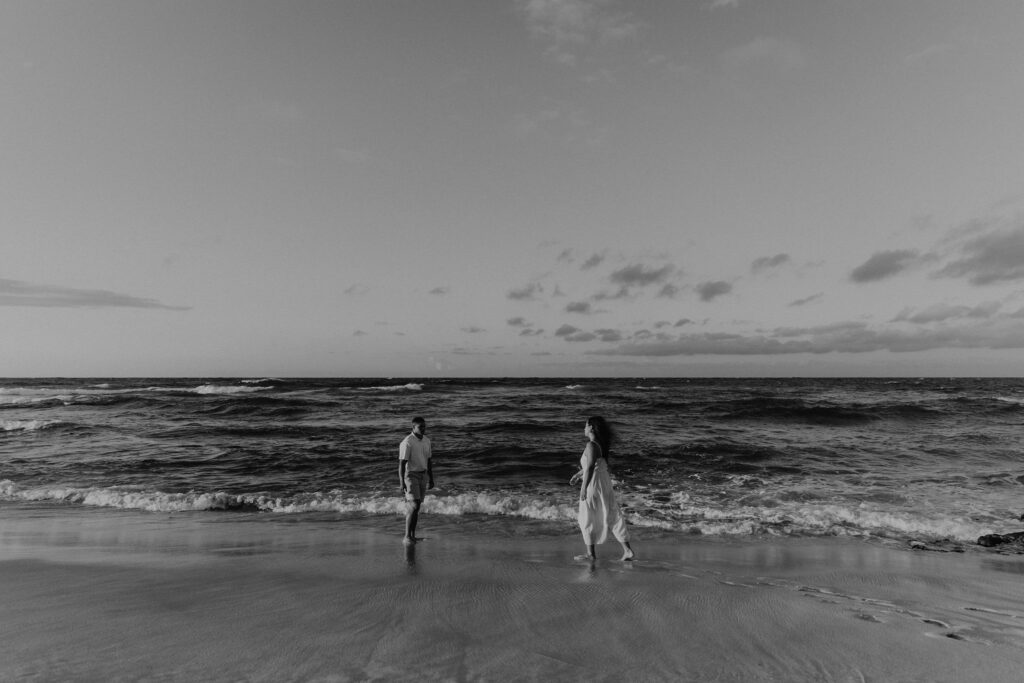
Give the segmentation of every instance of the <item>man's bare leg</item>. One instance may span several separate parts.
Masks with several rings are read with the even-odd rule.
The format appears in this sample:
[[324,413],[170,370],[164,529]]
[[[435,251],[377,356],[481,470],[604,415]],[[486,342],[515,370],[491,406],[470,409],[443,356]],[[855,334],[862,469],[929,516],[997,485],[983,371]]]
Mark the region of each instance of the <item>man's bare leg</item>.
[[403,542],[408,545],[416,542],[415,532],[418,521],[418,517],[421,501],[415,500],[410,501],[406,519],[406,530],[405,537]]

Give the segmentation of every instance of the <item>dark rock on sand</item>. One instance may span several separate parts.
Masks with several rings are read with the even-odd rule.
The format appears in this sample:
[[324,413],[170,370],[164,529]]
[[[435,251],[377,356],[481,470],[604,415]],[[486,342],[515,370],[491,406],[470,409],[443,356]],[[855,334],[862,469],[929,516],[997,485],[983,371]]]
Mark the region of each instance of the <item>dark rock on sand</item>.
[[977,543],[982,546],[987,547],[992,547],[1005,544],[1020,544],[1024,545],[1024,531],[1005,534],[989,534],[979,537]]

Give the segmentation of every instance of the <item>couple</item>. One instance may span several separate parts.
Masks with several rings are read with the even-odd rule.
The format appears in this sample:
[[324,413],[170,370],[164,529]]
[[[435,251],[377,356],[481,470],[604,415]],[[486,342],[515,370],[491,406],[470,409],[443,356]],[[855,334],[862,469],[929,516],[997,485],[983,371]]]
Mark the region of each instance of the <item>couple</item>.
[[[629,561],[634,558],[624,517],[615,498],[608,465],[608,456],[614,435],[610,426],[602,417],[597,416],[587,419],[584,432],[588,441],[581,458],[581,469],[570,480],[570,486],[580,482],[578,521],[587,550],[587,554],[576,556],[576,560],[596,560],[595,545],[606,542],[609,529],[623,547],[622,561]],[[401,442],[399,449],[399,479],[409,505],[406,520],[405,545],[416,543],[415,533],[421,504],[427,489],[434,487],[431,463],[431,444],[425,434],[427,425],[422,417],[415,417],[413,421],[412,433]]]

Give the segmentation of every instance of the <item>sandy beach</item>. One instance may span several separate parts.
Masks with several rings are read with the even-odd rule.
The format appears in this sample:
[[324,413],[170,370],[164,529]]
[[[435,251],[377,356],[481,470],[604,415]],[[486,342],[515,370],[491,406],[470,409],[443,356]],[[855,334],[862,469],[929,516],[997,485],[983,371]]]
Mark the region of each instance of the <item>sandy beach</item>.
[[1024,659],[1024,557],[973,551],[964,554],[921,552],[846,539],[730,540],[637,533],[638,562],[619,563],[611,543],[594,566],[573,561],[579,538],[540,527],[457,523],[436,515],[422,520],[423,541],[410,550],[400,545],[400,518],[339,519],[338,515],[160,514],[54,506],[5,505],[0,513],[0,623],[2,630],[1,680],[323,681],[414,680],[1019,681]]

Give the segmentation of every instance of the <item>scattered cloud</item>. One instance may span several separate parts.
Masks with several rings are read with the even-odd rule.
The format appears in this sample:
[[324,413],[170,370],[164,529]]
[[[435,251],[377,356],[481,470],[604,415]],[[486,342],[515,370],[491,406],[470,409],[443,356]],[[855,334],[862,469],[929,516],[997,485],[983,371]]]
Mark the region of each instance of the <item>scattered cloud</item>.
[[593,268],[601,264],[606,259],[606,253],[602,252],[603,253],[596,253],[592,255],[582,264],[581,269],[586,270]]
[[660,298],[674,298],[680,291],[679,287],[671,283],[665,283],[657,295]]
[[575,333],[580,332],[580,329],[574,326],[567,324],[562,324],[555,332],[555,336],[562,337],[574,334]]
[[622,341],[624,338],[623,334],[618,330],[604,328],[593,331],[601,342],[610,343],[616,343]]
[[527,328],[519,332],[520,336],[538,336],[544,333],[544,329],[539,329]]
[[781,253],[773,256],[757,258],[751,264],[751,272],[757,273],[776,268],[789,262],[791,257],[786,253]]
[[682,318],[677,321],[672,327],[681,327],[690,324],[695,324],[694,321],[688,318]]
[[359,283],[356,283],[342,291],[345,295],[356,296],[361,296],[366,294],[369,292],[369,288]]
[[799,45],[792,42],[769,37],[760,37],[744,45],[730,49],[721,55],[721,61],[726,70],[733,75],[753,75],[766,73],[780,75],[796,72],[804,68],[808,61]]
[[627,287],[623,286],[613,293],[604,292],[600,292],[592,296],[592,300],[597,301],[614,300],[627,298],[631,295]]
[[986,302],[973,307],[961,305],[951,305],[942,303],[933,305],[921,311],[915,311],[911,309],[904,309],[892,322],[904,321],[917,324],[926,324],[958,319],[985,319],[990,318],[996,314],[1001,306],[998,302]]
[[188,311],[191,307],[173,306],[164,304],[154,299],[144,298],[98,289],[81,289],[28,283],[16,280],[0,278],[0,306],[86,308],[99,308],[120,307]]
[[539,283],[533,282],[522,287],[510,290],[507,294],[507,298],[514,300],[527,301],[532,300],[536,300],[543,291],[543,287]]
[[636,34],[642,26],[626,12],[617,10],[615,0],[520,0],[517,4],[529,30],[533,35],[549,43],[548,53],[561,63],[571,66],[576,63],[578,51],[587,44],[622,40]]
[[982,234],[967,241],[961,248],[961,257],[948,264],[936,273],[937,277],[968,278],[972,284],[981,285],[1024,279],[1024,223],[1008,229],[998,230]]
[[568,262],[570,263],[574,261],[573,249],[566,248],[557,256],[556,261],[561,262]]
[[429,294],[441,296],[446,295],[449,291],[449,287],[440,286],[434,288],[429,291]]
[[823,293],[819,293],[800,299],[793,301],[788,304],[789,307],[797,307],[802,306],[821,300],[823,297]]
[[707,302],[711,301],[717,297],[730,293],[733,289],[733,285],[725,281],[711,281],[701,283],[695,286],[701,300]]
[[362,330],[356,330],[353,332],[353,336],[357,337],[366,336],[367,336],[368,333]]
[[505,321],[509,326],[518,327],[524,327],[529,326],[527,322],[524,317],[518,316],[510,318]]
[[865,262],[853,270],[850,275],[850,279],[860,283],[871,282],[881,280],[902,272],[912,265],[918,257],[918,253],[913,250],[895,250],[878,252],[873,255]]
[[588,351],[593,354],[658,357],[708,355],[776,355],[789,354],[862,353],[880,351],[899,353],[944,349],[1024,349],[1024,319],[1011,314],[972,319],[959,324],[907,325],[903,322],[873,328],[862,322],[846,322],[823,326],[803,328],[779,328],[770,332],[754,334],[710,333],[681,335],[673,339],[639,343],[628,343],[612,349]]
[[469,334],[478,334],[487,331],[483,328],[475,326],[466,327],[460,328],[462,332]]
[[565,307],[565,311],[569,313],[588,314],[592,313],[592,308],[590,303],[581,301],[579,302],[571,302]]
[[566,342],[588,342],[593,341],[598,338],[595,333],[580,331],[563,337]]
[[673,265],[666,265],[659,268],[649,267],[642,264],[633,264],[612,272],[609,278],[612,283],[621,285],[625,287],[637,286],[642,287],[662,283],[674,270]]

